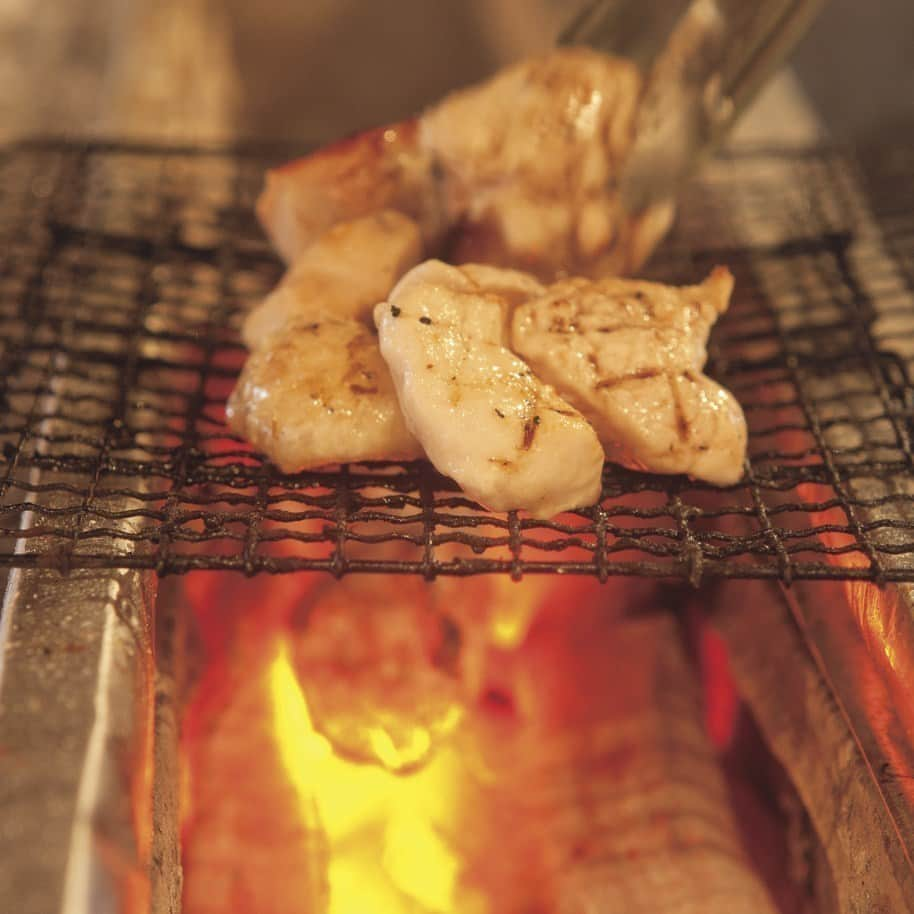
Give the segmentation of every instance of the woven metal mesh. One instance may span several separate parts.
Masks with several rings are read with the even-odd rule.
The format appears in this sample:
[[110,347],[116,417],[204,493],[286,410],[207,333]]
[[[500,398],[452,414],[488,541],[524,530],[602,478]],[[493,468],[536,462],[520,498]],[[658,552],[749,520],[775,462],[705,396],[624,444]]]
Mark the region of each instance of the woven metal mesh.
[[736,392],[750,421],[749,459],[742,484],[726,489],[606,467],[601,505],[547,522],[483,511],[425,463],[348,466],[337,472],[280,473],[225,430],[224,401],[245,355],[236,336],[241,315],[278,280],[281,269],[254,222],[252,208],[266,159],[253,153],[34,142],[5,150],[0,161],[0,491],[5,509],[0,536],[20,544],[0,551],[2,565],[135,566],[171,573],[196,569],[374,571],[465,574],[486,571],[659,575],[804,578],[831,577],[914,580],[914,461],[910,440],[914,395],[909,373],[914,344],[914,146],[900,145],[861,153],[757,151],[720,158],[685,192],[678,227],[650,266],[651,277],[678,282],[700,279],[716,262],[729,265],[737,279],[733,305],[712,335],[710,373]]

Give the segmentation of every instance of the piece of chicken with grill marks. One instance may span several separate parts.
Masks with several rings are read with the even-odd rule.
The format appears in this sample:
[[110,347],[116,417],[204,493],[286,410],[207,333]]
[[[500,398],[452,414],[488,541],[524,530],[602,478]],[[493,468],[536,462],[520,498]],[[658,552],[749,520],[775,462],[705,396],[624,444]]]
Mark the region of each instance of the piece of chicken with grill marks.
[[261,222],[283,256],[290,261],[333,224],[382,209],[396,209],[418,222],[427,254],[461,262],[476,261],[526,270],[548,281],[567,274],[613,275],[635,271],[670,225],[672,210],[668,203],[653,205],[640,212],[626,213],[621,203],[620,182],[634,138],[635,117],[642,89],[640,73],[633,63],[583,48],[563,48],[509,67],[475,87],[453,93],[416,119],[359,134],[270,172],[257,208]]
[[721,486],[736,483],[742,476],[747,440],[746,422],[740,406],[729,392],[704,374],[707,336],[717,317],[727,309],[734,280],[728,270],[717,267],[701,285],[677,288],[655,283],[613,279],[594,281],[574,278],[551,285],[545,295],[520,305],[513,315],[512,346],[545,381],[553,385],[593,423],[610,459],[625,466],[660,473],[683,473]]
[[422,253],[419,227],[411,219],[395,211],[385,210],[334,225],[296,258],[280,285],[246,317],[242,330],[243,339],[253,351],[230,398],[226,412],[232,427],[286,472],[344,462],[420,457],[421,449],[406,428],[386,364],[381,357],[371,315],[373,306],[385,298],[402,273],[417,263]]
[[488,81],[447,97],[421,117],[420,141],[438,160],[446,192],[447,210],[460,223],[452,256],[455,262],[478,261],[528,270],[546,281],[570,274],[615,275],[636,269],[668,226],[671,211],[628,215],[623,210],[618,186],[633,139],[635,118],[641,90],[641,76],[633,63],[583,48],[566,48],[510,66]]
[[381,351],[390,369],[405,420],[438,470],[454,479],[468,495],[494,510],[524,509],[541,518],[595,503],[600,494],[603,451],[593,429],[584,418],[548,385],[541,382],[524,362],[505,347],[511,308],[543,289],[531,276],[484,266],[455,267],[431,260],[409,272],[375,311]]
[[265,187],[257,202],[257,215],[273,244],[286,262],[291,263],[333,225],[384,210],[393,209],[410,217],[419,225],[423,241],[429,250],[434,250],[447,227],[432,154],[420,147],[418,140],[418,122],[414,119],[354,135],[267,172]]
[[390,459],[411,459],[421,457],[423,452],[403,420],[389,372],[381,356],[374,331],[357,320],[327,317],[316,320],[293,321],[250,355],[226,407],[230,427],[266,455],[285,473],[338,463]]
[[242,339],[253,350],[293,320],[317,319],[324,316],[362,321],[370,325],[373,306],[385,299],[399,278],[422,258],[422,246],[419,227],[413,220],[395,211],[383,210],[334,225],[295,258],[280,284],[256,307],[247,315],[242,328]]

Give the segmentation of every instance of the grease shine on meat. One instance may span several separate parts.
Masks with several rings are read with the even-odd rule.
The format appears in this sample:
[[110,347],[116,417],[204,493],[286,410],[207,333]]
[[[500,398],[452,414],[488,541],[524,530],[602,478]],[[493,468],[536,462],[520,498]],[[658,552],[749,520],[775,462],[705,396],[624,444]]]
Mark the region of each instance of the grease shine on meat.
[[290,322],[305,323],[323,316],[369,321],[373,306],[385,298],[400,277],[422,259],[422,246],[419,227],[414,221],[396,211],[382,210],[335,225],[320,236],[296,258],[275,290],[247,315],[242,328],[242,339],[251,350],[259,347],[273,334],[283,330]]
[[[290,268],[279,287],[246,317],[242,336],[253,352],[226,409],[232,427],[288,472],[346,462],[426,456],[471,495],[495,510],[526,509],[539,517],[587,506],[599,497],[603,456],[629,467],[661,473],[683,473],[723,486],[739,480],[746,448],[745,420],[733,396],[704,374],[707,333],[728,302],[733,279],[720,268],[702,285],[683,289],[623,280],[568,278],[569,274],[604,277],[636,270],[668,227],[672,213],[663,205],[637,214],[623,211],[619,185],[632,145],[642,81],[634,65],[582,49],[562,49],[508,68],[487,82],[448,97],[420,118],[352,137],[268,174],[257,215]],[[455,268],[428,257],[482,260]]]
[[326,318],[292,324],[249,357],[226,409],[231,427],[286,472],[347,462],[393,459],[413,459],[422,456],[422,450],[404,423],[387,367],[381,357],[374,332],[356,320]]
[[706,344],[711,326],[727,308],[733,285],[732,275],[724,268],[716,268],[701,285],[679,288],[648,282],[614,279],[598,280],[570,279],[552,285],[545,295],[519,306],[513,318],[512,346],[546,382],[551,383],[591,421],[613,463],[658,473],[683,473],[719,485],[735,484],[742,475],[747,439],[745,418],[734,396],[702,372],[707,360]]
[[595,432],[581,415],[506,347],[506,324],[515,301],[543,291],[537,282],[524,274],[483,266],[455,267],[431,260],[410,271],[375,312],[382,354],[389,367],[406,422],[436,468],[456,481],[467,494],[496,511],[524,508],[536,516],[545,517],[596,502],[601,490],[603,452]]
[[634,140],[635,118],[643,80],[633,63],[583,48],[565,48],[513,65],[479,85],[450,95],[417,119],[356,135],[268,173],[266,187],[258,203],[258,216],[280,253],[290,263],[333,224],[382,209],[396,209],[419,223],[427,255],[527,270],[545,280],[572,274],[597,275],[628,273],[640,267],[669,226],[673,214],[667,203],[636,213],[624,212],[618,188]]

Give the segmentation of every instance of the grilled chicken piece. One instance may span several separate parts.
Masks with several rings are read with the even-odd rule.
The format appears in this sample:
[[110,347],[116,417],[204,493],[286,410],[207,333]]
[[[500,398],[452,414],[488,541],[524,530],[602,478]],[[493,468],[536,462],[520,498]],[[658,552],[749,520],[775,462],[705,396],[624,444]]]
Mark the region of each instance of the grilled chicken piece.
[[267,173],[265,187],[257,203],[257,214],[265,230],[282,257],[290,263],[335,224],[387,209],[394,209],[411,217],[419,224],[424,242],[432,249],[438,244],[446,226],[431,154],[418,146],[418,122],[410,120],[362,133],[338,142]]
[[404,423],[391,379],[372,331],[357,320],[328,318],[307,322],[293,322],[250,355],[226,407],[230,427],[268,457],[285,473],[336,463],[384,459],[414,459],[423,453]]
[[280,330],[293,318],[316,320],[322,317],[352,318],[369,321],[373,307],[386,297],[398,279],[421,259],[422,249],[419,228],[413,220],[395,211],[382,211],[337,224],[328,230],[295,259],[279,286],[248,314],[242,329],[242,338],[249,348],[256,348],[272,333]]
[[540,287],[531,278],[513,272],[482,268],[458,268],[430,260],[409,272],[375,311],[382,355],[390,368],[404,417],[435,467],[454,479],[467,494],[494,510],[526,509],[540,518],[594,503],[600,495],[603,453],[595,433],[583,417],[505,347],[505,323],[512,305]]
[[487,82],[450,95],[421,118],[421,146],[432,151],[443,173],[449,214],[462,222],[453,259],[457,262],[473,260],[526,269],[548,280],[568,273],[617,272],[633,268],[625,251],[623,216],[618,197],[618,179],[633,138],[633,127],[641,86],[640,74],[632,63],[583,48],[563,48],[507,68]]
[[609,279],[595,282],[575,278],[554,284],[545,295],[519,306],[513,317],[512,346],[545,381],[552,384],[592,421],[610,459],[626,466],[662,473],[684,473],[720,485],[734,484],[742,476],[747,434],[743,412],[731,393],[701,373],[707,358],[706,343],[710,327],[727,307],[734,280],[728,270],[717,267],[701,285],[678,289],[654,283]]
[[634,140],[634,124],[643,81],[632,63],[583,48],[563,48],[507,68],[483,84],[452,94],[419,118],[359,134],[270,172],[256,210],[263,226],[284,258],[290,262],[334,224],[384,209],[400,211],[418,222],[427,253],[438,256],[446,235],[453,246],[448,258],[456,262],[480,261],[503,267],[523,268],[549,281],[568,274],[603,275],[632,272],[645,260],[672,220],[672,203],[662,202],[628,214],[620,202],[619,181]]

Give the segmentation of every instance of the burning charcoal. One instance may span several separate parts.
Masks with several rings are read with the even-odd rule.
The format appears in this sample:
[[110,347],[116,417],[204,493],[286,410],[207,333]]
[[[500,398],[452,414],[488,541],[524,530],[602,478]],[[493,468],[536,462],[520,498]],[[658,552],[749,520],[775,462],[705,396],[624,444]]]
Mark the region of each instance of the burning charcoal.
[[[836,903],[821,910],[848,912],[913,910],[914,890],[904,844],[898,841],[898,811],[909,802],[910,792],[904,733],[909,702],[894,706],[891,679],[878,674],[870,653],[872,632],[858,630],[844,585],[818,582],[815,590],[795,583],[792,594],[793,614],[776,587],[742,582],[738,592],[732,584],[722,587],[714,620],[728,645],[735,678],[773,753],[788,772],[818,834],[831,875]],[[826,683],[818,662],[841,674],[836,683]],[[885,650],[893,646],[891,625],[882,634]]]
[[605,605],[577,606],[574,612],[541,615],[515,656],[509,681],[517,716],[470,721],[457,732],[464,758],[476,758],[459,785],[458,815],[446,832],[463,864],[464,885],[492,899],[492,911],[552,911],[700,912],[704,914],[773,914],[774,907],[742,851],[724,780],[703,730],[695,677],[686,660],[674,618],[665,614],[637,620],[614,620]]
[[[255,900],[258,912],[293,914],[305,910],[514,914],[595,911],[773,914],[765,889],[744,857],[724,781],[703,729],[696,676],[687,663],[677,620],[659,609],[656,586],[645,581],[538,578],[517,583],[485,578],[428,583],[415,578],[354,576],[304,592],[299,611],[262,617],[272,627],[260,636],[268,650],[240,639],[233,649],[238,685],[234,700],[206,727],[189,732],[185,747],[195,787],[185,827],[186,914],[222,914]],[[654,610],[629,619],[623,613],[648,606]]]
[[435,662],[448,632],[430,605],[427,585],[420,579],[400,579],[395,588],[371,578],[353,576],[323,590],[310,608],[303,626],[295,632],[292,642],[292,659],[315,725],[341,756],[367,762],[376,762],[393,771],[406,771],[425,762],[439,738],[453,728],[461,713],[457,681],[440,670]]

